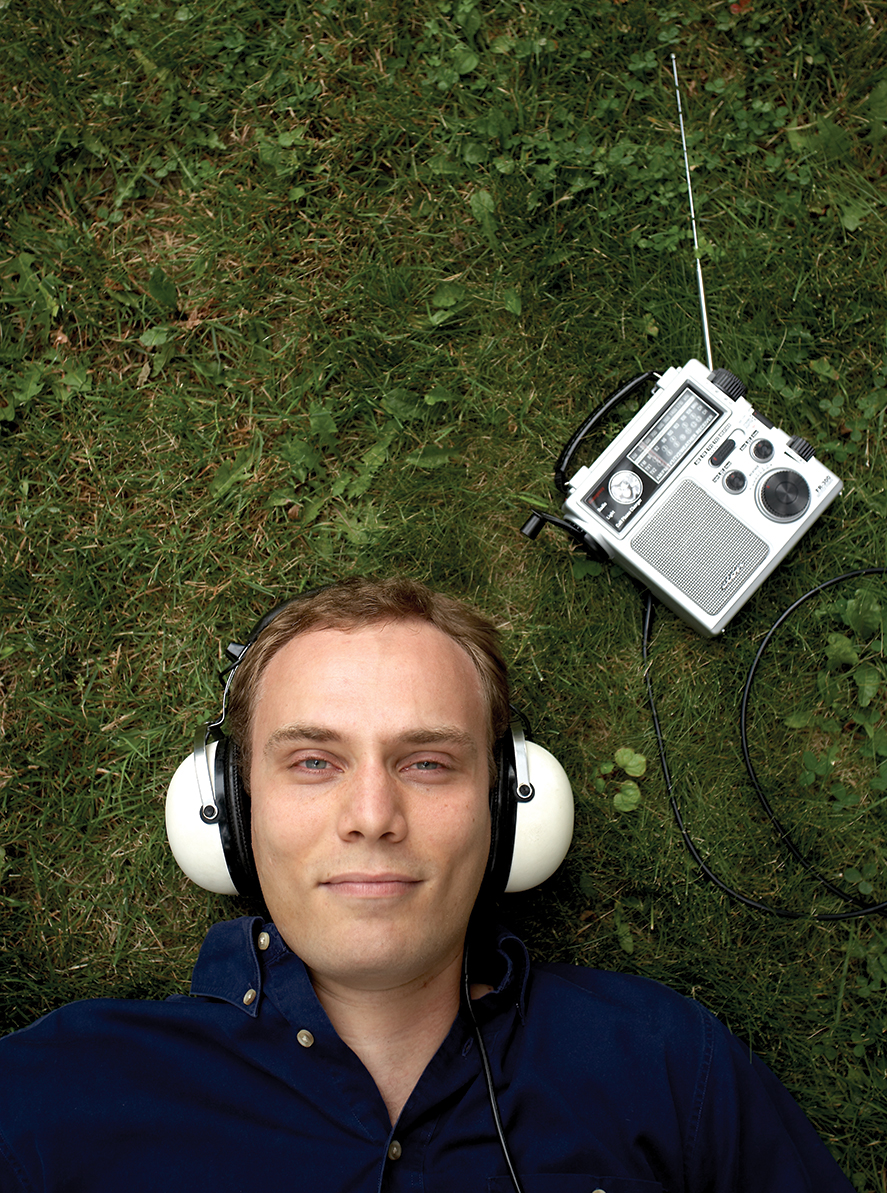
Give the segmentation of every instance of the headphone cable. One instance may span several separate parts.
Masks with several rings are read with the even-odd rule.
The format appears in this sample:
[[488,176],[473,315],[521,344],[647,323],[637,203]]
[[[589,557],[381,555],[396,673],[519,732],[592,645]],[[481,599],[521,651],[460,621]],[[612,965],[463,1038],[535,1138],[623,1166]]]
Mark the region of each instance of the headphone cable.
[[462,980],[464,999],[471,1023],[474,1037],[478,1047],[496,1133],[501,1150],[504,1157],[508,1172],[516,1193],[525,1193],[512,1160],[505,1136],[497,1101],[490,1062],[473,1006],[471,997],[468,967],[468,942],[466,938],[463,955]]

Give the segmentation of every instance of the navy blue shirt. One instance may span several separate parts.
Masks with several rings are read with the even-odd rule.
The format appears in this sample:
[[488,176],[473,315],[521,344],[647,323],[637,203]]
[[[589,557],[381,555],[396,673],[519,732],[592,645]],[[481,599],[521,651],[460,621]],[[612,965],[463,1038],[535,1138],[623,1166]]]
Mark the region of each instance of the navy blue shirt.
[[[477,1045],[461,1013],[413,1091],[394,1129],[368,1070],[334,1032],[300,960],[288,950],[273,926],[247,918],[217,925],[209,932],[194,972],[191,994],[159,1002],[100,1000],[75,1003],[0,1041],[0,1190],[77,1193],[255,1193],[256,1189],[412,1193],[511,1193],[512,1187],[495,1133]],[[776,1078],[701,1006],[647,979],[562,965],[531,965],[521,941],[505,932],[498,939],[496,990],[473,1003],[487,1045],[507,1141],[526,1193],[802,1193],[853,1193],[806,1118]]]

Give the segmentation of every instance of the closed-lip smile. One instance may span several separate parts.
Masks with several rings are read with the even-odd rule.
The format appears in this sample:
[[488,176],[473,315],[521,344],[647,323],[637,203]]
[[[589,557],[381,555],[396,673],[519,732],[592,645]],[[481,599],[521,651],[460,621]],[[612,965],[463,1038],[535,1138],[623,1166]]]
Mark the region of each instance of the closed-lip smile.
[[319,884],[333,889],[338,893],[360,897],[383,897],[395,895],[402,895],[419,884],[421,880],[409,875],[393,872],[349,872],[337,875]]

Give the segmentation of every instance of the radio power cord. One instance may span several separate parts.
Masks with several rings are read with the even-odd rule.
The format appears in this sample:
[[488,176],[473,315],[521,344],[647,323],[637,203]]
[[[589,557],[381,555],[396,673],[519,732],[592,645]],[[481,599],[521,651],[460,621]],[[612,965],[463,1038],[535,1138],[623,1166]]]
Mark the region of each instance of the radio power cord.
[[846,903],[856,904],[853,909],[832,913],[805,913],[795,912],[753,899],[732,888],[714,873],[702,856],[686,828],[675,793],[667,758],[664,739],[655,702],[651,673],[652,668],[648,658],[650,633],[653,618],[654,600],[652,594],[647,595],[643,625],[643,660],[648,699],[665,783],[673,816],[688,851],[707,879],[731,898],[755,910],[788,919],[810,919],[822,921],[851,920],[887,912],[887,902],[868,903],[857,895],[839,888],[819,872],[799,848],[776,814],[759,781],[751,756],[748,740],[748,710],[752,687],[758,667],[775,633],[792,614],[808,600],[841,583],[866,576],[887,574],[887,568],[873,567],[848,572],[834,577],[808,591],[785,610],[772,625],[764,638],[748,671],[743,689],[740,719],[741,746],[746,770],[761,805],[781,840],[792,855],[823,887]]

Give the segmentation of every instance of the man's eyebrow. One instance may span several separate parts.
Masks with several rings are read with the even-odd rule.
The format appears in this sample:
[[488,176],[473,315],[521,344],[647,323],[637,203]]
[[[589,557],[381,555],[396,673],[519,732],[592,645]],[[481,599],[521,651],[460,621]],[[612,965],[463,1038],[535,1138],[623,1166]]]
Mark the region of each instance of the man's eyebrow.
[[334,740],[336,736],[332,730],[322,727],[294,724],[276,729],[270,736],[265,744],[263,752],[267,755],[273,752],[278,746],[297,741],[305,741],[321,743]]
[[[470,733],[457,727],[442,725],[444,726],[422,727],[405,731],[395,737],[394,744],[423,746],[439,744],[450,744],[468,751],[473,755],[477,753],[478,745],[477,739]],[[280,746],[300,741],[322,744],[338,740],[340,735],[329,727],[293,724],[278,728],[270,736],[265,744],[263,751],[266,756],[272,753]]]
[[421,728],[403,733],[396,739],[399,744],[431,745],[438,744],[452,744],[474,752],[477,748],[477,739],[467,731],[449,726]]

